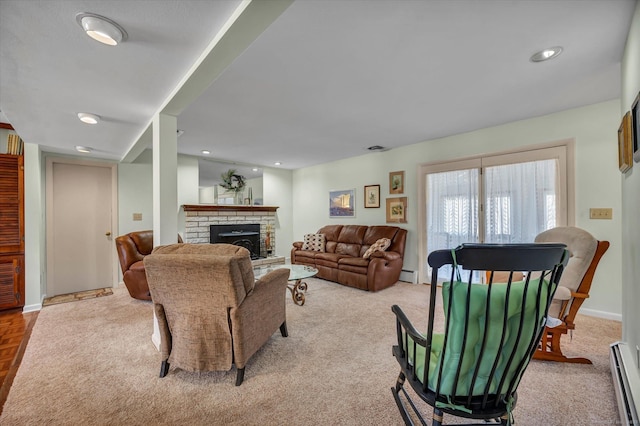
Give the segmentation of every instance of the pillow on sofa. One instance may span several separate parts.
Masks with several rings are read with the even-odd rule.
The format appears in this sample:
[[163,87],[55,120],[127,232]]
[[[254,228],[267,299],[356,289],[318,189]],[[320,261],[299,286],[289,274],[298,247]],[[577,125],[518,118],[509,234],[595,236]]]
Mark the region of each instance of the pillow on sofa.
[[302,249],[308,251],[325,252],[325,234],[305,234]]
[[374,244],[370,246],[364,254],[363,257],[364,259],[368,259],[371,255],[373,252],[380,251],[384,251],[390,246],[391,242],[389,238],[382,238],[378,240],[374,243]]

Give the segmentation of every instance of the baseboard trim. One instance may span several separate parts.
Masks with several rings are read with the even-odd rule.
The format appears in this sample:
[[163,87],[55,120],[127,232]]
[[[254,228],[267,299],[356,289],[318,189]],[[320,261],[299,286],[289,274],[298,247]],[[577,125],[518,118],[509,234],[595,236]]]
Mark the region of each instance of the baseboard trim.
[[578,313],[583,314],[589,316],[600,318],[613,320],[617,321],[622,322],[622,318],[621,314],[619,314],[603,311],[581,307]]
[[25,305],[23,308],[23,313],[33,312],[40,311],[42,308],[42,303],[37,303],[39,304]]

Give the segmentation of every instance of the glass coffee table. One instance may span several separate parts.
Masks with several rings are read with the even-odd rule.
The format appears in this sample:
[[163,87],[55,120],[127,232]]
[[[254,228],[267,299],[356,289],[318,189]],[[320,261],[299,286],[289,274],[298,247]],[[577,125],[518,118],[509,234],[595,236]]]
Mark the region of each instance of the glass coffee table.
[[277,265],[261,266],[254,268],[254,275],[256,279],[258,279],[270,272],[276,269],[286,268],[290,270],[288,288],[291,292],[292,298],[294,303],[300,306],[304,305],[305,301],[305,297],[304,293],[307,289],[307,283],[301,280],[315,276],[319,272],[316,268],[304,265],[298,265],[283,264]]

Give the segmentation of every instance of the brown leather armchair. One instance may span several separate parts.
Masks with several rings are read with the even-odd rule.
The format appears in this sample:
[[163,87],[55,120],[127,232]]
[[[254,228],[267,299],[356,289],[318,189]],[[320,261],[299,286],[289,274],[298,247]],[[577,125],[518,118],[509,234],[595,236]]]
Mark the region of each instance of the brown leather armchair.
[[[131,297],[141,300],[151,300],[151,296],[149,290],[143,261],[144,257],[151,253],[153,249],[153,230],[145,230],[143,231],[136,231],[117,237],[115,241],[123,276],[123,280]],[[184,242],[179,234],[177,237],[178,244]]]
[[144,257],[150,254],[153,248],[153,230],[151,230],[133,232],[117,237],[115,241],[121,268],[123,275],[123,280],[131,297],[142,300],[151,300],[143,261]]
[[162,355],[160,377],[164,377],[169,371],[169,365],[191,372],[202,371],[229,371],[234,364],[237,369],[236,387],[243,382],[245,367],[250,357],[264,345],[279,328],[283,337],[287,337],[285,298],[289,270],[283,268],[274,270],[255,281],[249,250],[239,246],[228,244],[174,244],[156,247],[150,255],[143,258],[161,337],[160,351]]

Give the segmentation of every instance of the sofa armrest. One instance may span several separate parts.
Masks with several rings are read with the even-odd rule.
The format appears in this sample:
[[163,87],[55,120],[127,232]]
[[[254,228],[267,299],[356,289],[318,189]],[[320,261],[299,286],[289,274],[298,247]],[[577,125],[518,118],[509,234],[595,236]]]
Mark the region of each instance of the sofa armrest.
[[301,241],[295,241],[297,242],[293,242],[293,247],[297,249],[302,249],[303,245],[303,242]]
[[376,258],[380,258],[389,261],[398,260],[396,259],[401,259],[401,257],[399,253],[391,251],[375,251],[377,252],[373,252],[370,256],[371,259]]

